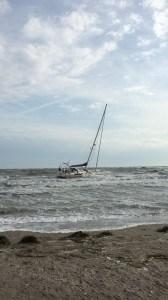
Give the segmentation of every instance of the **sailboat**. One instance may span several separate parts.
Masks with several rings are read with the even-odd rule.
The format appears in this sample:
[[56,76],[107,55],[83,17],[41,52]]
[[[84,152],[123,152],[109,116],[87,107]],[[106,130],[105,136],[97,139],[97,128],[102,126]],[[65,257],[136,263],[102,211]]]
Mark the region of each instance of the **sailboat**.
[[104,124],[105,117],[107,106],[107,104],[106,104],[100,121],[96,134],[89,152],[88,158],[87,158],[86,162],[78,164],[74,164],[72,165],[67,162],[62,164],[58,169],[58,173],[57,177],[60,178],[66,179],[82,177],[87,176],[91,173],[90,172],[88,169],[88,166],[93,152],[97,142],[98,138],[100,138],[98,148],[96,160],[95,171],[97,170],[100,152],[102,139]]

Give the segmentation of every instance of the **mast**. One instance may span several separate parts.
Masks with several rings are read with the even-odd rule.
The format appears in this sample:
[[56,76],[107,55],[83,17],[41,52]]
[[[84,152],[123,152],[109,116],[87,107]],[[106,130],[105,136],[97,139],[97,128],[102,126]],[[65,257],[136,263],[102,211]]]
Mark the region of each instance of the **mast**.
[[96,172],[97,169],[99,158],[101,145],[103,132],[104,124],[105,115],[102,122],[102,124],[101,131],[99,145],[97,156],[95,170]]
[[99,124],[97,132],[92,145],[90,151],[87,162],[87,166],[91,157],[91,155],[93,151],[95,144],[96,146],[96,141],[100,130],[102,125],[101,137],[99,146],[98,155],[97,159],[96,166],[97,167],[99,155],[101,143],[102,135],[103,131],[103,127],[105,115],[107,106],[107,105],[106,103],[104,110],[101,120]]

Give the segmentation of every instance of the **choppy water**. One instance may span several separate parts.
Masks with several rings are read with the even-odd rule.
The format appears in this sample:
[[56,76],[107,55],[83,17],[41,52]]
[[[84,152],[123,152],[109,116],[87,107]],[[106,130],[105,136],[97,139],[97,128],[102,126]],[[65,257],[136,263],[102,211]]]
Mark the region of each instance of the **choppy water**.
[[144,168],[110,168],[98,170],[97,174],[86,178],[65,180],[56,178],[56,172],[54,169],[28,170],[0,170],[0,230],[10,230],[17,229],[49,232],[77,230],[90,230],[97,229],[114,228],[146,223],[166,223],[168,218],[168,167]]

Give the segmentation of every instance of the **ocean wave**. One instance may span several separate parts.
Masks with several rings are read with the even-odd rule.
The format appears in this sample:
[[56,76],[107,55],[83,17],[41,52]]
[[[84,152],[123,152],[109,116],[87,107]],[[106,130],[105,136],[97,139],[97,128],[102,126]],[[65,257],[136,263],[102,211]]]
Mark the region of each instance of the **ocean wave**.
[[0,198],[0,225],[5,226],[12,224],[13,228],[25,228],[26,226],[30,229],[44,229],[48,228],[48,230],[71,228],[100,228],[104,226],[116,226],[124,224],[132,224],[140,221],[149,222],[152,218],[156,221],[161,221],[167,213],[168,209],[167,203],[168,189],[168,182],[167,180],[168,168],[164,167],[139,168],[114,168],[100,169],[96,175],[78,180],[57,180],[55,171],[47,169],[43,170],[11,170],[0,172],[1,180],[0,185],[1,189]]
[[0,214],[1,216],[14,215],[12,216],[19,214],[23,214],[21,215],[25,214],[34,213],[36,212],[37,214],[37,210],[36,209],[28,208],[20,208],[14,207],[11,207],[7,208],[0,208]]

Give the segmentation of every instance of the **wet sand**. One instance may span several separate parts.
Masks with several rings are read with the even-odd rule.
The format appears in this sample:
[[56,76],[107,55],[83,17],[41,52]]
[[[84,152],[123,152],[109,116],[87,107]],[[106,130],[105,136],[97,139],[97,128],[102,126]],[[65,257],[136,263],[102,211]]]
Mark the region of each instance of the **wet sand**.
[[38,300],[65,299],[69,300],[73,299],[114,299],[118,300],[123,299],[131,300],[140,299],[146,300],[150,299],[163,300],[168,300],[168,226],[164,225],[145,225],[127,229],[108,231],[86,232],[80,232],[64,234],[52,234],[25,232],[21,232],[17,231],[0,233],[0,300]]

